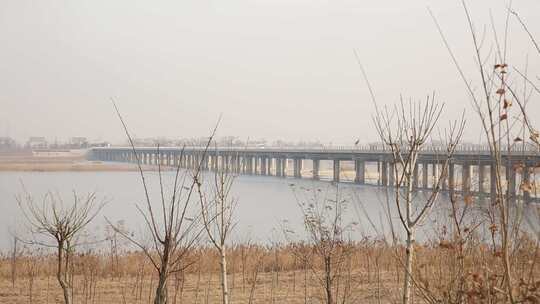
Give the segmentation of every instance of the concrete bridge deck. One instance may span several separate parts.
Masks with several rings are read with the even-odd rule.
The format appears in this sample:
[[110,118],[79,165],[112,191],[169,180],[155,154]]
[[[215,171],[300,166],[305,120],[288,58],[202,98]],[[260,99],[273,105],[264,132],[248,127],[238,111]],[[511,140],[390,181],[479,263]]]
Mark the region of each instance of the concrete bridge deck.
[[[302,178],[305,164],[310,165],[310,178],[320,179],[321,161],[331,161],[332,181],[340,182],[341,174],[341,163],[349,161],[354,164],[354,183],[366,184],[366,165],[377,165],[377,186],[392,186],[394,182],[394,165],[390,151],[379,146],[366,146],[319,148],[235,147],[212,147],[205,152],[205,147],[159,147],[135,147],[142,164],[158,164],[188,168],[193,168],[199,165],[205,170],[223,169],[240,174],[252,174]],[[475,194],[485,194],[494,193],[495,189],[494,177],[495,171],[489,149],[485,147],[459,146],[451,161],[448,174],[443,184],[443,190]],[[522,182],[535,178],[534,169],[540,167],[540,151],[515,149],[501,153],[506,165],[503,173],[511,195],[517,195]],[[414,184],[421,189],[430,189],[440,173],[440,168],[445,159],[445,149],[430,146],[420,153],[416,170]],[[137,162],[132,147],[105,147],[89,149],[88,159],[110,161]],[[524,193],[525,199],[536,198],[529,193]]]

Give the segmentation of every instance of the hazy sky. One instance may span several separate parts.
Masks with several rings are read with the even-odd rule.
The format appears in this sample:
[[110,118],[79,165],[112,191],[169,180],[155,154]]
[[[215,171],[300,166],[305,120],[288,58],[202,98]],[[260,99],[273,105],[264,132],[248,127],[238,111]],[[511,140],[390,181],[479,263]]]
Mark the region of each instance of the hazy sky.
[[[370,117],[374,110],[353,53],[357,49],[380,103],[395,103],[401,95],[421,99],[434,90],[439,100],[447,103],[444,119],[456,118],[465,107],[469,116],[468,140],[478,139],[479,128],[463,85],[427,11],[428,6],[434,11],[467,75],[473,80],[477,79],[472,67],[473,51],[463,10],[459,0],[327,0],[132,1],[43,1],[3,0],[0,4],[0,135],[8,134],[21,140],[31,135],[62,139],[74,136],[115,141],[123,140],[123,133],[110,102],[111,96],[116,100],[133,133],[139,136],[191,137],[207,135],[221,112],[224,118],[218,134],[255,138],[298,140],[303,139],[348,144],[359,138],[364,142],[376,139]],[[511,19],[509,56],[515,65],[523,66],[529,53],[529,74],[539,75],[540,59],[516,22]],[[469,7],[479,30],[485,23],[490,37],[489,15],[490,9],[500,32],[503,28],[507,1],[473,0]],[[540,0],[514,0],[513,7],[528,24],[533,34],[540,38]],[[540,116],[540,101],[537,97],[530,105],[532,116]]]

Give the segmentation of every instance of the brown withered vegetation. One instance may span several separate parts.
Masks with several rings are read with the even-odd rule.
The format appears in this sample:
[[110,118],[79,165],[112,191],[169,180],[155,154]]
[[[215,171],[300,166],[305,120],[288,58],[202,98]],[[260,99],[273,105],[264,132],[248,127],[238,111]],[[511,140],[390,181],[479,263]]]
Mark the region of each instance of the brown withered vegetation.
[[[495,303],[504,301],[505,293],[499,287],[504,278],[503,270],[497,261],[501,254],[471,237],[466,243],[447,236],[442,239],[417,246],[412,298],[417,302],[424,303],[436,302],[441,303]],[[314,250],[313,246],[298,244],[280,246],[240,245],[228,248],[229,268],[228,276],[231,302],[238,303],[318,303],[324,301],[325,291],[319,284],[312,269],[305,266],[295,253],[301,248],[307,252]],[[70,263],[72,269],[73,303],[152,303],[157,282],[153,268],[141,253],[125,251],[117,254],[105,250],[100,252],[89,251],[75,255]],[[391,303],[400,301],[399,287],[403,284],[403,266],[398,262],[404,258],[399,256],[404,249],[400,246],[391,246],[382,241],[367,240],[360,242],[343,244],[350,252],[335,285],[334,293],[341,303]],[[26,251],[16,258],[16,279],[12,281],[12,257],[4,254],[0,261],[0,303],[57,303],[62,297],[62,292],[55,282],[55,257],[36,252]],[[212,247],[193,249],[189,254],[190,267],[175,275],[170,282],[168,303],[221,303],[219,255]],[[514,272],[520,283],[516,288],[516,294],[527,303],[536,303],[540,296],[540,266],[537,262],[539,253],[537,242],[524,235],[520,237],[521,248],[513,254]]]

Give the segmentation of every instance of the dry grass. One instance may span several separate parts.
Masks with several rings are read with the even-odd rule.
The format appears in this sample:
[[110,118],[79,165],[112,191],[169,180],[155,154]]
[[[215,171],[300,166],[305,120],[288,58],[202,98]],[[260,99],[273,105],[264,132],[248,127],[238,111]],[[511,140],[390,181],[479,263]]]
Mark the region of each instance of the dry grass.
[[[467,303],[504,302],[504,295],[497,289],[503,279],[499,253],[488,246],[469,241],[461,252],[452,241],[444,240],[418,246],[415,271],[414,302],[427,303],[431,297],[448,302],[460,292]],[[229,254],[229,273],[228,277],[232,303],[322,303],[323,289],[318,281],[320,273],[318,268],[310,269],[304,267],[290,246],[270,247],[247,245],[234,247]],[[157,279],[154,271],[142,254],[125,252],[117,256],[106,252],[96,253],[89,252],[75,256],[72,266],[75,274],[73,280],[75,303],[152,303]],[[343,303],[390,303],[399,302],[403,273],[403,248],[398,245],[394,247],[381,242],[366,241],[352,245],[352,252],[340,274],[337,286],[337,295]],[[23,254],[16,259],[15,285],[12,285],[12,259],[6,254],[0,262],[0,303],[62,303],[62,296],[54,275],[54,256]],[[169,303],[220,303],[219,274],[219,258],[211,248],[199,248],[190,252],[189,260],[190,266],[182,273],[176,273],[169,281]],[[520,281],[516,288],[522,291],[524,301],[534,303],[533,299],[539,299],[540,267],[537,262],[539,251],[535,242],[523,237],[520,245],[513,256],[516,274]],[[311,249],[306,245],[305,249],[308,254]],[[314,266],[319,261],[313,257]]]

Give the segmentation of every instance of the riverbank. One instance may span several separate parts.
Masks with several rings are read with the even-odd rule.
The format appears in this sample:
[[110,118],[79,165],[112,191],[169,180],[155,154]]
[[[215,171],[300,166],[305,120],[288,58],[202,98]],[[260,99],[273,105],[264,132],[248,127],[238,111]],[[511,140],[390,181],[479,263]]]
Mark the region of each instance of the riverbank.
[[[120,163],[116,163],[97,161],[88,161],[86,158],[86,150],[62,150],[60,151],[24,151],[9,153],[0,153],[0,171],[23,171],[46,172],[77,171],[133,171],[137,170],[136,164]],[[144,166],[144,170],[153,170],[155,166]]]

